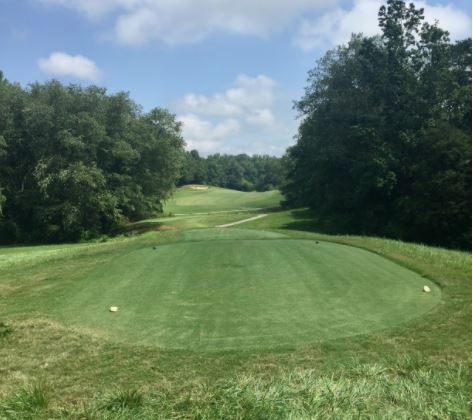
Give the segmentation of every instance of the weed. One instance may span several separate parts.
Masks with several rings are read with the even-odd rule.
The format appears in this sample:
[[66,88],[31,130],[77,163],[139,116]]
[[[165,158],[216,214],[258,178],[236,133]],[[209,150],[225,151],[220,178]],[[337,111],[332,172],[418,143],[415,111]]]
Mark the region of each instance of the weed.
[[126,390],[119,389],[115,391],[111,394],[106,397],[104,402],[102,406],[104,410],[113,411],[117,411],[125,409],[134,410],[139,408],[143,406],[144,402],[144,398],[143,393],[137,389],[133,388],[131,389],[124,389]]
[[32,418],[36,418],[45,410],[46,410],[49,404],[49,396],[45,385],[41,382],[37,382],[37,383],[25,386],[11,396],[0,408],[0,415],[2,412],[10,418],[19,418],[23,419]]
[[13,329],[7,325],[3,322],[0,322],[0,338],[4,338],[5,337],[9,334],[13,332]]

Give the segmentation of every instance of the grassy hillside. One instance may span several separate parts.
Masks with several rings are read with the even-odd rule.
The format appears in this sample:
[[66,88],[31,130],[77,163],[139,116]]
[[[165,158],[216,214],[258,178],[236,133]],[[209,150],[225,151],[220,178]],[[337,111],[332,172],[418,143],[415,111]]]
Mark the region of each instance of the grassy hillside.
[[131,226],[147,226],[151,228],[154,226],[161,226],[170,227],[178,229],[189,229],[213,227],[246,219],[255,216],[255,211],[225,211],[223,212],[200,214],[188,214],[176,216],[167,216],[144,220],[134,224]]
[[[317,222],[304,210],[270,212],[267,217],[239,225],[237,229],[210,229],[188,230],[177,222],[196,217],[202,225],[212,226],[221,222],[221,214],[191,216],[175,221],[178,230],[148,233],[131,238],[121,238],[102,244],[85,244],[61,247],[0,248],[0,418],[118,418],[155,419],[199,418],[203,419],[368,418],[408,419],[415,418],[471,418],[471,254],[377,238],[316,234]],[[419,289],[424,283],[432,286],[433,294],[423,294]],[[116,303],[120,312],[111,315],[107,308]]]
[[178,189],[172,198],[166,204],[164,209],[165,213],[179,214],[200,213],[241,210],[252,210],[262,208],[275,207],[279,206],[282,196],[279,191],[255,192],[244,192],[222,188],[209,186],[197,186],[185,186]]

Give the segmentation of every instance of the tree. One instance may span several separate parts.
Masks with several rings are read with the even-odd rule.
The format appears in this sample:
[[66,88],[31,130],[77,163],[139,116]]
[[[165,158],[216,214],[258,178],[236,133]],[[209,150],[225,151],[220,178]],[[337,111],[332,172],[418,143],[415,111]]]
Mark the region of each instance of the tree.
[[182,175],[179,181],[179,185],[194,183],[206,183],[210,185],[247,191],[257,190],[258,191],[265,191],[278,188],[283,184],[284,174],[281,158],[266,155],[260,156],[259,155],[249,156],[245,154],[233,155],[222,155],[218,154],[210,155],[206,158],[201,158],[196,150],[187,152],[182,171]]
[[157,108],[145,114],[124,92],[109,96],[105,89],[94,86],[84,88],[75,85],[65,86],[56,81],[41,84],[35,83],[27,89],[11,84],[0,75],[0,180],[3,218],[0,222],[0,233],[9,240],[40,241],[73,241],[109,232],[122,220],[146,217],[161,210],[161,202],[170,195],[178,178],[184,151],[180,125],[168,111]]
[[353,36],[349,43],[328,52],[309,74],[309,84],[302,99],[295,104],[302,118],[296,146],[289,148],[285,159],[288,165],[288,180],[283,189],[287,201],[295,205],[307,205],[313,208],[325,225],[336,231],[383,235],[456,247],[471,247],[471,233],[464,226],[471,226],[471,66],[471,40],[450,44],[448,33],[434,25],[423,23],[423,10],[398,0],[390,0],[379,11],[380,37]]
[[197,150],[191,150],[190,152],[186,152],[183,164],[181,173],[181,177],[178,182],[178,185],[193,184],[205,184],[207,181],[207,167],[205,159],[201,158]]

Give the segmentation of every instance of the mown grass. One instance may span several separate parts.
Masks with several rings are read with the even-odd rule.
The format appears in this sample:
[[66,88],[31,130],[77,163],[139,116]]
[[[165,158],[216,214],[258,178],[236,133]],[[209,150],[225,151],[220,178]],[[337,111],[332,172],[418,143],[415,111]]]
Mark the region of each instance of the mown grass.
[[178,229],[190,229],[207,228],[234,222],[252,217],[256,214],[253,212],[245,211],[228,211],[230,212],[214,213],[199,215],[192,214],[180,216],[171,216],[149,219],[133,224],[133,226],[139,226],[144,224],[153,225],[169,226]]
[[[438,287],[424,278],[385,259],[360,249],[326,242],[292,239],[284,235],[266,231],[235,229],[202,229],[183,232],[181,241],[165,244],[157,240],[153,246],[139,246],[139,242],[110,251],[99,259],[89,258],[90,264],[100,261],[99,266],[87,271],[82,277],[76,266],[69,280],[59,281],[52,271],[39,282],[32,300],[31,294],[11,293],[16,305],[6,305],[17,313],[27,313],[33,304],[41,315],[64,323],[90,329],[114,339],[138,344],[152,344],[160,347],[214,351],[226,349],[269,348],[307,343],[379,330],[414,319],[436,308],[441,295]],[[111,315],[108,310],[111,305],[118,306],[119,312]],[[63,277],[68,271],[58,262],[57,267]],[[422,293],[424,284],[431,286],[431,294]],[[169,233],[163,233],[161,238],[167,238]]]
[[[290,236],[334,241],[368,249],[427,276],[442,288],[442,297],[438,309],[413,322],[370,334],[278,349],[213,352],[168,351],[151,346],[140,346],[109,341],[95,331],[69,327],[38,316],[40,309],[33,306],[26,312],[12,297],[34,299],[45,285],[45,278],[63,282],[72,282],[104,263],[118,250],[155,244],[156,240],[177,241],[190,233],[183,231],[150,233],[134,239],[105,244],[72,254],[65,253],[51,260],[36,258],[26,264],[11,264],[0,268],[0,319],[11,332],[0,337],[0,418],[133,418],[194,419],[236,418],[245,419],[324,418],[458,419],[471,418],[471,254],[377,238],[321,235],[308,230],[317,230],[316,223],[296,211],[270,213],[268,217],[244,224],[239,228],[276,230]],[[47,404],[16,404],[15,400],[24,400],[35,384],[41,384]]]
[[278,207],[282,198],[281,193],[277,190],[262,192],[245,192],[222,188],[209,186],[202,190],[197,190],[192,186],[185,186],[178,189],[173,196],[165,205],[164,211],[175,215],[180,214],[203,213],[239,210],[248,210],[261,208]]

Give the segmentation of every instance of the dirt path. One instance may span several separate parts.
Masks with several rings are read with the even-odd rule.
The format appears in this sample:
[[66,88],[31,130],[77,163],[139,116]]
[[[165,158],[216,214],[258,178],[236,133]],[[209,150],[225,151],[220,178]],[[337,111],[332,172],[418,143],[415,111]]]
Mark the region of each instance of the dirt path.
[[267,214],[261,214],[259,215],[238,221],[226,224],[216,226],[216,227],[223,228],[229,227],[243,223],[259,219],[267,216]]

